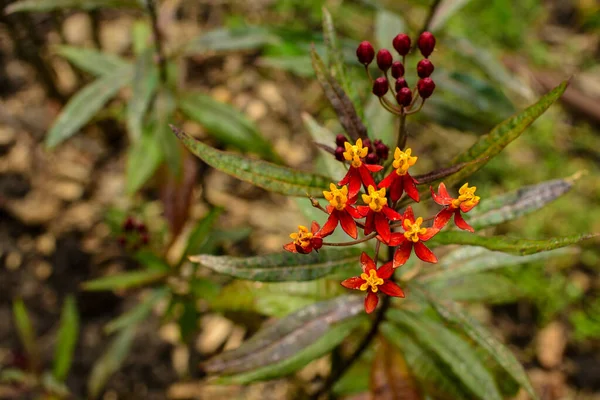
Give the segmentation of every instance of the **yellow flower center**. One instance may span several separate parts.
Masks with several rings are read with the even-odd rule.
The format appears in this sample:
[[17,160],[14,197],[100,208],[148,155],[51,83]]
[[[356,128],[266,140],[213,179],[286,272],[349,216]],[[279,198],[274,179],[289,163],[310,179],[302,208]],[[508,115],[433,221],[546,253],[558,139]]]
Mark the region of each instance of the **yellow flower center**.
[[395,169],[398,175],[404,175],[408,172],[409,168],[415,164],[418,158],[418,157],[411,156],[412,151],[409,147],[405,151],[401,151],[397,146],[394,153],[394,160],[392,164]]
[[362,198],[364,203],[369,205],[370,209],[376,212],[380,212],[387,203],[387,198],[385,197],[386,193],[386,188],[382,188],[377,191],[371,184],[368,188],[368,195],[363,193]]
[[369,270],[369,275],[362,273],[360,277],[366,281],[360,287],[360,291],[366,291],[370,287],[372,292],[376,293],[378,290],[377,286],[383,284],[384,280],[376,275],[378,274],[375,269]]
[[307,227],[298,225],[299,232],[293,233],[289,235],[295,245],[298,245],[304,248],[309,246],[313,237],[313,233],[310,232]]
[[480,197],[475,195],[476,187],[474,186],[469,188],[466,182],[459,190],[459,198],[452,200],[452,207],[457,208],[461,207],[459,206],[464,203],[468,207],[473,207],[479,203]]
[[351,161],[351,165],[356,168],[361,167],[362,163],[361,159],[366,157],[368,152],[368,148],[362,146],[362,139],[359,138],[356,142],[356,144],[352,145],[348,142],[343,143],[346,151],[342,154],[346,160]]
[[420,240],[418,235],[422,235],[427,232],[427,228],[421,228],[421,224],[423,223],[423,218],[419,216],[413,224],[408,219],[404,219],[403,226],[405,230],[404,235],[407,239],[416,243]]
[[345,208],[348,200],[348,187],[345,185],[338,189],[334,183],[330,183],[330,191],[323,191],[323,196],[324,194],[325,199],[329,201],[330,205],[341,211]]

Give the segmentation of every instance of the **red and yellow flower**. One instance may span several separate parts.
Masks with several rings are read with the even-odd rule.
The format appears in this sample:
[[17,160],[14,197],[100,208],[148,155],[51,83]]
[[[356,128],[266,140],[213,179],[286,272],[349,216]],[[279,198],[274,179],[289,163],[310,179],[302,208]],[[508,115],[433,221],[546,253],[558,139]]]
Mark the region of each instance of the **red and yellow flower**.
[[408,171],[411,166],[415,165],[418,157],[410,155],[413,151],[409,148],[402,152],[397,146],[394,153],[394,160],[392,164],[394,170],[379,183],[379,188],[389,188],[390,199],[394,202],[399,200],[404,192],[415,201],[419,203],[419,193],[416,187],[416,180],[410,175]]
[[388,206],[386,195],[386,187],[376,191],[374,185],[368,185],[368,194],[363,194],[362,199],[366,206],[357,206],[358,211],[362,216],[366,217],[364,231],[366,236],[375,230],[385,244],[389,242],[391,235],[389,221],[396,221],[403,218],[400,214]]
[[317,251],[323,246],[323,240],[318,232],[320,228],[319,224],[313,221],[311,225],[311,230],[309,231],[307,227],[300,225],[298,227],[298,232],[291,233],[289,236],[293,241],[285,245],[284,244],[284,249],[293,253],[298,253],[305,254],[310,253],[313,249]]
[[403,222],[402,226],[405,232],[401,233],[393,233],[389,242],[389,246],[399,246],[394,254],[393,263],[394,268],[404,265],[409,258],[413,247],[416,255],[425,262],[436,263],[437,259],[431,250],[425,246],[424,242],[430,239],[439,232],[439,229],[422,227],[423,219],[421,216],[415,220],[412,208],[408,206],[405,211],[403,217]]
[[349,278],[341,282],[342,286],[351,289],[367,291],[364,306],[367,313],[374,311],[378,303],[378,297],[377,292],[380,290],[387,295],[395,297],[404,297],[404,293],[400,287],[390,279],[394,271],[393,264],[391,261],[383,265],[379,268],[376,268],[376,263],[363,251],[360,260],[363,273],[359,276]]
[[434,201],[440,205],[445,206],[436,216],[434,222],[434,227],[438,229],[442,229],[453,215],[455,224],[460,229],[474,232],[474,230],[462,217],[461,212],[467,213],[480,202],[480,197],[475,195],[476,187],[469,187],[467,182],[459,189],[459,194],[458,198],[452,198],[449,194],[444,183],[440,183],[437,194],[430,188]]
[[357,226],[354,219],[363,218],[352,205],[356,201],[356,197],[352,198],[348,198],[348,186],[345,185],[338,189],[334,183],[330,183],[330,191],[323,191],[324,198],[330,203],[327,207],[327,211],[329,215],[328,219],[319,233],[322,238],[333,233],[339,222],[346,233],[353,238],[357,239]]
[[358,193],[363,183],[366,188],[370,185],[375,187],[376,185],[371,173],[380,171],[383,167],[379,165],[369,164],[364,163],[368,153],[368,147],[363,147],[362,140],[359,138],[354,146],[347,142],[344,143],[345,151],[343,154],[344,159],[350,162],[350,166],[348,171],[344,178],[337,185],[348,185],[349,189],[349,197],[353,199]]

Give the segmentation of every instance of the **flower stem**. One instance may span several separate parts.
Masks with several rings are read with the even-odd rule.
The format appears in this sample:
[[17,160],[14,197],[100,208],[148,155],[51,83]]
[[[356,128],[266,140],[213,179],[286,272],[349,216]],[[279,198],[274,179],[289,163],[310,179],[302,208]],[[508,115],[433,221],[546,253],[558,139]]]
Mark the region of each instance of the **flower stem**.
[[323,246],[332,246],[337,247],[348,246],[352,246],[369,240],[376,237],[377,233],[378,232],[374,232],[370,234],[361,239],[355,240],[356,241],[345,242],[341,242],[337,243],[333,242],[323,242]]

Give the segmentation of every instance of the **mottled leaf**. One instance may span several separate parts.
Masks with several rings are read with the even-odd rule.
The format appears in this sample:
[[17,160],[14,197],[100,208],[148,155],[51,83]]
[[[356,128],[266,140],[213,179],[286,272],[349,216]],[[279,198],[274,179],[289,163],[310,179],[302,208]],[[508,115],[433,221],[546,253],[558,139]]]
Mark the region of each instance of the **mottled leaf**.
[[357,265],[360,250],[351,247],[339,250],[324,249],[317,253],[303,254],[291,253],[286,251],[262,256],[244,257],[237,257],[204,255],[190,256],[190,260],[198,263],[217,272],[233,276],[242,279],[267,282],[304,281],[317,279],[339,269]]
[[132,271],[103,277],[82,283],[83,290],[94,291],[119,290],[128,289],[152,284],[163,280],[168,276],[168,272],[158,271]]
[[[544,96],[536,103],[518,114],[507,119],[498,125],[488,134],[483,136],[472,146],[453,160],[453,164],[457,164],[487,157],[489,161],[510,143],[521,135],[528,126],[530,125],[550,107],[564,92],[568,85],[568,81],[565,81]],[[466,178],[482,167],[486,163],[478,163],[466,167],[456,174],[449,178],[446,184],[449,186],[461,182]]]
[[403,357],[387,342],[382,340],[377,351],[374,358],[370,376],[370,390],[372,397],[381,400],[420,400],[422,398],[412,373],[408,367]]
[[154,306],[161,300],[167,296],[170,292],[169,288],[163,287],[154,290],[151,294],[146,297],[138,304],[130,310],[122,314],[118,317],[112,320],[104,326],[104,332],[107,334],[111,334],[123,329],[133,326],[146,319],[150,314]]
[[256,26],[250,26],[246,27],[232,29],[230,28],[221,28],[207,32],[191,40],[186,46],[185,50],[186,54],[201,54],[210,51],[227,51],[254,50],[269,44],[273,44],[278,42],[280,39],[267,28]]
[[501,195],[488,199],[483,199],[478,206],[474,209],[466,216],[469,223],[475,229],[479,229],[512,220],[535,211],[569,191],[574,183],[564,179],[557,179],[534,185],[523,187],[516,191]]
[[45,12],[49,11],[70,9],[87,10],[91,10],[99,8],[142,8],[143,4],[141,0],[22,0],[13,3],[6,7],[5,12],[7,14],[17,12]]
[[172,126],[173,131],[190,151],[209,165],[242,180],[246,181],[270,191],[290,196],[306,196],[323,197],[322,191],[327,188],[331,181],[326,177],[306,172],[299,171],[260,160],[251,159],[237,154],[224,152],[212,148],[189,136],[184,132]]
[[67,296],[63,305],[60,323],[55,350],[53,365],[53,375],[56,380],[61,381],[65,380],[70,369],[77,341],[79,333],[79,317],[75,301],[72,296]]
[[75,66],[80,69],[96,76],[100,76],[112,74],[116,70],[128,68],[132,68],[126,60],[116,55],[100,51],[96,49],[77,47],[65,45],[61,45],[53,48],[54,52],[67,60]]
[[460,276],[447,279],[436,279],[428,282],[425,288],[429,291],[437,294],[444,299],[467,302],[483,302],[489,304],[500,304],[509,302],[513,302],[523,294],[518,285],[508,278],[502,275],[494,273],[475,273],[464,276]]
[[126,170],[126,192],[130,195],[135,194],[153,175],[164,160],[164,154],[159,141],[155,136],[155,132],[147,127],[142,134],[141,138],[129,148],[128,152]]
[[76,93],[65,106],[62,111],[49,130],[46,139],[46,144],[49,148],[53,148],[76,133],[94,117],[110,99],[116,95],[120,89],[131,81],[132,77],[132,69],[129,65],[125,67],[115,70],[112,74],[104,75],[93,82],[87,85]]
[[13,303],[12,311],[17,333],[23,347],[34,369],[39,365],[39,351],[36,340],[36,337],[30,317],[24,302],[20,299],[16,299]]
[[418,183],[419,184],[427,184],[447,177],[459,172],[468,165],[484,162],[488,160],[484,158],[485,159],[480,159],[462,163],[432,171],[426,174],[418,175],[414,176]]
[[127,114],[126,119],[128,132],[129,136],[134,142],[140,138],[142,134],[142,128],[144,117],[152,99],[158,86],[158,70],[154,62],[154,48],[148,48],[137,59],[134,68],[134,74],[132,86],[132,95],[127,105]]

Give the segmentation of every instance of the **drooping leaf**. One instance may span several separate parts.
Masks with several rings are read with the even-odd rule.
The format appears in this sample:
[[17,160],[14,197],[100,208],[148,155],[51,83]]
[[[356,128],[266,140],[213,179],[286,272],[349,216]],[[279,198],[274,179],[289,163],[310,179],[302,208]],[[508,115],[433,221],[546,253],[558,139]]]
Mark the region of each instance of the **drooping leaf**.
[[502,399],[492,375],[482,363],[474,349],[458,335],[441,324],[430,319],[423,315],[418,317],[408,312],[395,309],[390,309],[387,314],[388,318],[396,324],[411,331],[422,343],[434,352],[447,364],[449,368],[476,397],[484,400],[493,399],[498,400]]
[[[231,375],[235,374],[246,373],[233,380],[237,382],[244,382],[284,375],[303,366],[314,358],[322,355],[341,342],[355,325],[356,321],[352,321],[363,309],[363,300],[361,296],[343,296],[334,299],[315,303],[288,316],[261,330],[249,340],[245,342],[237,349],[223,353],[209,360],[202,364],[203,370],[211,374]],[[303,352],[310,350],[311,360],[303,356],[298,358]],[[312,346],[319,343],[317,351]],[[342,322],[351,322],[350,326]],[[335,337],[330,332],[336,332]]]
[[514,301],[524,294],[517,284],[508,278],[502,275],[493,273],[475,273],[469,275],[446,279],[436,279],[428,282],[425,288],[430,292],[437,293],[440,298],[451,300],[465,302],[483,302],[489,304],[500,304]]
[[89,281],[84,282],[82,286],[84,290],[93,291],[118,290],[128,289],[152,284],[163,280],[168,274],[167,272],[159,271],[131,271],[99,278]]
[[102,76],[86,86],[79,91],[70,99],[48,132],[46,139],[46,144],[49,148],[53,148],[76,133],[81,128],[88,123],[109,100],[117,94],[121,87],[129,83],[132,78],[132,69],[128,64],[126,67],[115,70],[113,73]]
[[70,46],[66,45],[61,45],[53,48],[54,52],[62,57],[66,58],[71,63],[78,68],[96,76],[100,76],[112,74],[115,70],[124,69],[130,64],[127,61],[116,55],[100,51],[95,49]]
[[272,148],[271,143],[264,138],[256,126],[246,116],[229,105],[218,101],[209,96],[199,93],[187,93],[178,97],[178,106],[188,117],[199,123],[212,135],[218,140],[223,143],[246,152],[253,152],[267,159],[278,162],[279,158]]
[[512,220],[535,211],[569,191],[574,183],[565,179],[556,179],[533,185],[523,187],[518,190],[488,199],[482,200],[478,206],[467,215],[467,219],[470,225],[475,229],[479,229]]
[[30,317],[24,302],[20,299],[16,299],[13,303],[12,309],[14,321],[19,338],[24,349],[33,367],[39,366],[39,350],[36,341],[36,337]]
[[95,363],[89,376],[87,385],[89,394],[91,398],[97,398],[110,378],[121,366],[129,353],[135,334],[136,326],[131,326],[121,330]]
[[[313,117],[306,113],[302,113],[302,118],[306,128],[310,134],[314,142],[318,145],[326,145],[330,146],[335,144],[336,135],[328,129],[318,123]],[[343,163],[335,159],[335,157],[321,148],[319,148],[319,154],[326,169],[326,175],[331,177],[333,181],[338,181],[342,179],[346,173],[346,170]]]
[[162,287],[155,290],[132,309],[122,314],[118,317],[112,320],[104,326],[104,332],[107,334],[112,334],[122,329],[137,325],[140,322],[146,319],[151,313],[153,308],[157,303],[168,295],[170,291],[167,287]]
[[382,340],[373,361],[370,377],[370,391],[373,397],[382,400],[421,400],[422,398],[412,373],[408,367],[403,357],[386,341]]
[[146,128],[142,134],[141,138],[129,148],[126,169],[126,192],[130,195],[135,194],[154,174],[164,159],[164,154],[159,141],[152,129]]
[[446,231],[438,234],[429,242],[432,245],[437,245],[458,244],[484,247],[490,250],[499,251],[511,254],[520,255],[527,255],[556,249],[571,245],[576,244],[584,240],[598,236],[598,234],[584,234],[555,238],[544,240],[533,240],[513,238],[505,236],[480,236],[468,232]]
[[538,398],[530,382],[524,369],[521,364],[507,348],[501,343],[485,328],[480,323],[461,308],[457,303],[450,301],[442,301],[429,292],[421,291],[433,307],[442,318],[456,327],[459,331],[463,332],[482,348],[518,383],[526,390],[533,399]]
[[306,196],[323,197],[322,191],[327,189],[330,182],[326,177],[306,172],[299,171],[260,160],[254,160],[237,154],[224,152],[212,148],[196,140],[177,128],[170,126],[177,136],[190,151],[209,165],[242,180],[246,181],[270,191],[290,196]]
[[267,282],[304,281],[317,279],[339,269],[356,265],[360,250],[350,247],[342,250],[324,249],[317,253],[303,254],[291,253],[286,251],[263,256],[243,257],[237,257],[204,255],[190,256],[190,260],[198,263],[217,272],[233,276],[242,279]]
[[[498,125],[489,133],[483,136],[472,146],[453,160],[453,164],[457,164],[487,157],[487,161],[495,156],[511,142],[520,136],[529,125],[530,125],[550,107],[564,92],[568,85],[568,81],[565,81],[544,96],[537,102],[520,113],[507,119]],[[448,179],[446,183],[449,186],[461,182],[480,168],[485,164],[485,162],[468,166],[464,168],[459,172]]]
[[364,139],[368,137],[366,128],[361,121],[351,100],[336,80],[329,73],[323,61],[313,47],[311,50],[311,56],[314,70],[318,80],[335,112],[338,116],[340,123],[347,133],[350,138],[355,141],[359,138]]
[[142,128],[144,117],[152,99],[158,86],[158,70],[154,62],[154,48],[148,48],[141,55],[137,57],[134,69],[134,74],[132,86],[132,95],[127,105],[127,114],[126,118],[128,133],[133,142],[137,141],[142,135]]
[[139,0],[22,0],[11,4],[5,9],[5,13],[24,12],[45,12],[57,10],[75,9],[82,10],[91,10],[99,8],[141,8],[144,4]]
[[227,28],[219,28],[205,33],[191,40],[186,46],[185,50],[186,54],[202,54],[211,51],[227,51],[254,50],[269,44],[277,43],[280,39],[267,28],[258,26],[250,26],[246,27],[233,29]]
[[79,317],[75,301],[72,296],[67,296],[63,305],[62,311],[53,364],[53,375],[55,379],[61,382],[65,381],[71,366],[72,361],[79,333]]

